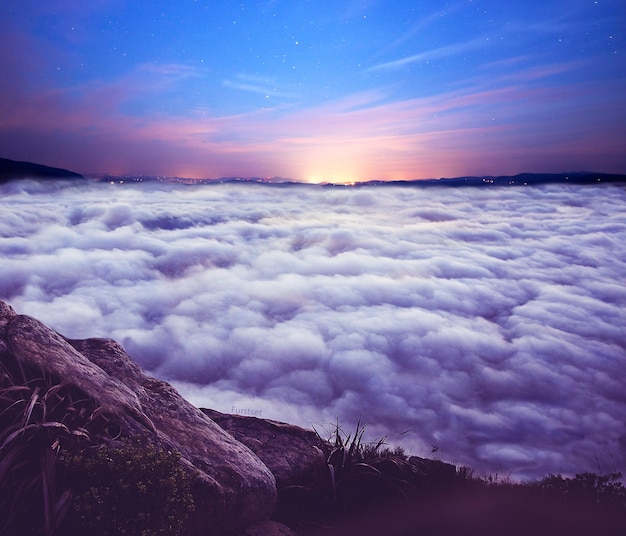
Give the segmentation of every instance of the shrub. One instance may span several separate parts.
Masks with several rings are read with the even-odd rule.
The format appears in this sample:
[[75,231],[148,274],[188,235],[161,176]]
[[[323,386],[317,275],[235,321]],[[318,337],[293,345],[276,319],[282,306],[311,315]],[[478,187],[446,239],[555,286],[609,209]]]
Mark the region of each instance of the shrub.
[[56,533],[70,506],[71,492],[60,484],[57,468],[57,455],[62,448],[72,449],[89,440],[88,428],[99,427],[99,419],[96,405],[73,386],[54,381],[46,377],[39,371],[28,370],[14,362],[5,354],[0,367],[0,490],[0,533],[6,535],[41,534],[51,536]]
[[332,509],[338,512],[350,511],[396,499],[404,499],[416,491],[416,483],[421,475],[419,469],[412,463],[401,449],[391,450],[385,446],[386,437],[370,442],[363,441],[365,428],[359,420],[353,433],[345,434],[337,422],[329,441],[330,449],[327,459],[327,465],[329,473],[329,487],[328,498]]
[[188,477],[179,463],[179,454],[136,440],[119,440],[120,430],[115,418],[107,414],[80,389],[22,365],[4,352],[0,361],[0,534],[7,536],[43,535],[50,536],[85,534],[96,536],[129,534],[133,536],[174,535],[179,532],[193,506]]
[[93,536],[113,536],[122,535],[143,536],[174,535],[179,533],[194,505],[188,476],[179,463],[180,456],[177,452],[156,447],[137,440],[123,442],[119,447],[104,446],[64,457],[62,461],[67,483],[73,491],[73,509],[64,528],[68,534],[89,534]]
[[577,474],[572,478],[565,478],[560,475],[551,475],[539,481],[528,484],[530,489],[540,494],[548,495],[570,502],[588,501],[600,505],[620,508],[626,511],[626,488],[619,480],[622,476],[620,472],[603,475],[587,472]]

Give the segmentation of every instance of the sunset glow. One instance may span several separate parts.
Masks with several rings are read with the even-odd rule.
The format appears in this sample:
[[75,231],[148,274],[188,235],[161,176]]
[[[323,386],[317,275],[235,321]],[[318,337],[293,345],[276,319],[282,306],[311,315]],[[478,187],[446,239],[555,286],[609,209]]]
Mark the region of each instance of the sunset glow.
[[620,2],[584,0],[505,4],[494,0],[463,0],[452,5],[438,0],[401,3],[367,2],[247,3],[182,2],[175,5],[163,0],[148,3],[9,0],[0,23],[3,39],[0,121],[0,156],[68,168],[81,172],[207,177],[234,176],[278,176],[309,181],[348,181],[581,170],[623,172],[626,168],[625,54],[622,28],[626,20],[626,6]]

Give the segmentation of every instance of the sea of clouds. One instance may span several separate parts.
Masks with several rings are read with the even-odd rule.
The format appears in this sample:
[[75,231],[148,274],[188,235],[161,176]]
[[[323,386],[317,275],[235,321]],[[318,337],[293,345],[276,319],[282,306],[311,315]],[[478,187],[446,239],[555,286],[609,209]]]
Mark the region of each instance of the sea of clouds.
[[170,381],[194,404],[227,412],[249,413],[315,428],[323,435],[337,419],[348,433],[359,419],[366,424],[366,440],[386,436],[422,457],[437,449],[437,457],[481,471],[521,478],[585,471],[606,472],[626,469],[626,190],[620,186],[547,186],[522,188],[273,187],[251,184],[201,186],[91,183],[78,185],[21,181],[0,186],[0,298],[70,338],[107,337],[116,339],[151,374]]

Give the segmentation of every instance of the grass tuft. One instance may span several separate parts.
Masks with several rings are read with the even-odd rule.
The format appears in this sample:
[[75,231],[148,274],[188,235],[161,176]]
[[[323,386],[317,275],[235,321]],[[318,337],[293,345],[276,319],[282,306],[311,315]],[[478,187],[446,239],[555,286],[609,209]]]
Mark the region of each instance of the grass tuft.
[[19,364],[10,354],[4,353],[0,362],[0,534],[10,536],[33,534],[47,536],[141,534],[145,536],[178,534],[193,506],[187,474],[181,467],[178,454],[122,437],[120,427],[116,420],[76,387]]

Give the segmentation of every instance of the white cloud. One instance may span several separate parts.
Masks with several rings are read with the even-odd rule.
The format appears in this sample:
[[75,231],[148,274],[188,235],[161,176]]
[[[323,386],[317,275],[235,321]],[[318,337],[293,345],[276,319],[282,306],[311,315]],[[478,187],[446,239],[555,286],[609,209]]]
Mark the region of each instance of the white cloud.
[[339,420],[349,427],[361,416],[371,434],[387,434],[421,456],[436,444],[442,457],[483,470],[531,477],[553,472],[615,470],[624,466],[626,398],[621,380],[626,362],[626,249],[626,191],[617,187],[557,187],[501,189],[349,189],[248,187],[241,185],[202,187],[92,185],[62,188],[27,182],[0,187],[0,298],[71,338],[114,337],[149,372],[175,383],[192,402],[227,412],[234,406],[260,410],[263,416],[309,426]]

